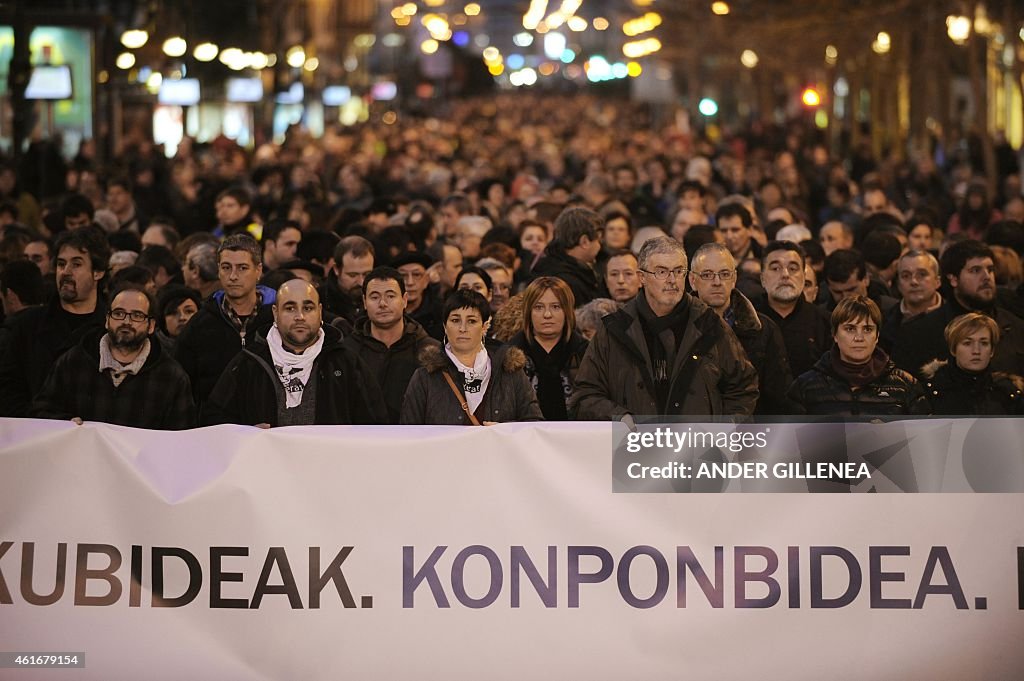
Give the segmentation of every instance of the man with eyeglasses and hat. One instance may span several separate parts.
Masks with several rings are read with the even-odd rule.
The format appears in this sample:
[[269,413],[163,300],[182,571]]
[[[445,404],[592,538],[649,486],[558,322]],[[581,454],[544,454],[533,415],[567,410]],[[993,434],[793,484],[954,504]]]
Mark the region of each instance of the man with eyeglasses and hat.
[[774,415],[794,413],[795,406],[786,398],[786,391],[793,380],[781,332],[776,324],[764,315],[757,312],[750,301],[736,287],[736,261],[725,244],[709,243],[700,247],[693,255],[689,280],[692,291],[725,321],[735,333],[747,356],[757,372],[760,392],[755,414]]
[[571,417],[583,420],[621,420],[631,427],[637,417],[694,415],[713,417],[745,417],[753,413],[758,397],[757,374],[732,330],[709,306],[684,292],[688,261],[682,244],[666,236],[647,240],[638,255],[642,291],[619,311],[603,318],[581,364],[570,406]]
[[154,299],[148,292],[132,288],[117,290],[110,298],[105,327],[85,335],[81,342],[58,359],[33,404],[31,412],[34,417],[68,420],[81,424],[87,420],[146,429],[178,430],[196,426],[196,414],[188,376],[182,368],[152,337],[156,327]]

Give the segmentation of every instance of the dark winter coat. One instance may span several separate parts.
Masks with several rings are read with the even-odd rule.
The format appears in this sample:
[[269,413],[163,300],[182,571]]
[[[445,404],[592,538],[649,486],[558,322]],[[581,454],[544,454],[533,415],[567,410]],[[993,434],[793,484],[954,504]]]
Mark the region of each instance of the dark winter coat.
[[600,296],[600,289],[595,272],[591,266],[567,254],[563,251],[553,249],[549,247],[542,258],[538,261],[532,272],[534,278],[542,276],[553,276],[563,280],[570,287],[574,294],[575,306],[579,307]]
[[[524,333],[519,331],[508,343],[524,351],[525,361],[524,370],[538,398],[545,420],[566,420],[569,402],[575,390],[577,374],[588,345],[587,340],[574,331],[567,343],[567,350],[566,362],[559,372],[560,378],[560,391],[564,397],[565,413],[557,413],[554,409],[546,408],[541,399],[541,392],[539,372],[530,354],[529,344]],[[537,345],[534,349],[543,352]]]
[[195,402],[200,409],[217,382],[223,370],[238,353],[258,336],[265,336],[273,322],[272,304],[276,295],[272,289],[260,286],[264,302],[255,314],[255,318],[248,323],[244,336],[238,332],[225,315],[221,307],[225,292],[217,291],[205,302],[178,337],[175,357],[189,376],[192,386]]
[[657,405],[652,363],[635,299],[627,303],[622,309],[603,318],[595,336],[591,341],[577,376],[577,386],[570,405],[570,417],[582,420],[617,420],[628,414],[635,416],[668,415],[747,416],[753,413],[758,397],[757,375],[735,335],[714,311],[694,297],[686,296],[688,308],[687,327],[679,345],[671,372],[668,403]]
[[[441,347],[431,346],[426,348],[420,358],[422,366],[413,376],[403,402],[401,424],[454,425],[471,425],[470,421],[443,375],[446,370],[460,391],[462,400],[466,399],[462,389],[464,378]],[[535,394],[524,372],[525,357],[520,349],[508,345],[494,346],[488,345],[487,349],[492,365],[491,374],[486,393],[474,414],[480,422],[541,421],[543,417]]]
[[987,370],[979,374],[962,371],[954,362],[935,361],[922,368],[921,373],[927,399],[931,405],[932,414],[938,415],[1024,415],[1024,379],[1020,376]]
[[343,340],[343,345],[365,362],[381,387],[388,412],[388,422],[397,424],[400,420],[402,402],[412,376],[421,365],[418,358],[421,352],[429,346],[440,347],[440,342],[430,337],[418,323],[407,317],[404,321],[404,331],[402,337],[389,347],[371,335],[370,320],[363,316],[357,323],[352,333]]
[[772,415],[793,414],[794,408],[786,396],[786,392],[793,379],[782,335],[777,324],[766,316],[757,312],[751,303],[742,293],[734,289],[730,300],[731,326],[747,356],[757,372],[760,396],[754,414]]
[[61,307],[59,298],[55,294],[48,304],[28,309],[11,319],[4,353],[0,357],[0,416],[26,417],[34,399],[39,393],[51,369],[58,358],[81,342],[90,332],[104,327],[106,311],[105,306],[98,302],[95,311],[84,319],[84,323],[72,332]]
[[[964,308],[954,299],[947,299],[945,303],[936,310],[916,317],[902,324],[900,336],[893,349],[893,360],[897,366],[911,372],[916,372],[932,361],[949,359],[948,347],[944,337],[944,329],[953,319],[971,311]],[[997,306],[987,313],[997,322],[1001,336],[990,365],[990,370],[1018,375],[1024,374],[1024,321],[1004,308]]]
[[789,398],[803,407],[806,414],[829,416],[873,416],[924,415],[929,413],[929,407],[925,399],[923,387],[908,373],[896,367],[891,360],[887,362],[880,375],[866,385],[858,389],[853,389],[849,382],[835,371],[832,364],[832,351],[827,351],[811,370],[799,376],[789,390]]
[[81,342],[58,359],[32,407],[34,417],[64,420],[79,417],[84,421],[95,421],[140,428],[159,430],[179,430],[195,427],[196,413],[188,377],[178,363],[163,351],[161,344],[151,335],[149,354],[139,374],[126,376],[117,388],[108,373],[99,371],[100,353],[100,340],[107,332],[103,329],[93,329]]
[[[387,422],[387,411],[376,379],[365,364],[342,344],[341,334],[333,327],[327,326],[322,329],[325,336],[323,347],[314,363],[311,375],[316,377],[316,408],[314,424],[382,424]],[[227,423],[250,425],[265,423],[274,427],[278,425],[278,406],[285,400],[284,389],[273,365],[270,349],[265,337],[260,336],[230,361],[202,409],[201,419],[204,425]]]
[[829,315],[821,308],[806,301],[801,294],[793,311],[786,317],[782,317],[766,302],[758,307],[759,311],[778,325],[782,335],[791,370],[795,377],[811,369],[824,352],[830,348],[833,342]]

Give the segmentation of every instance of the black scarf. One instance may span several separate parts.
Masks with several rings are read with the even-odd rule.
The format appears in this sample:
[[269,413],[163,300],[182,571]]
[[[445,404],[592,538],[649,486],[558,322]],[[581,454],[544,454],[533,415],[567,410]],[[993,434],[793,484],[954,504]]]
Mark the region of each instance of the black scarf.
[[568,421],[566,402],[567,397],[561,373],[568,363],[570,352],[569,345],[563,337],[548,353],[537,341],[525,343],[525,351],[532,362],[536,373],[538,402],[546,421]]
[[[650,307],[645,294],[635,297],[638,312],[651,360],[652,375],[654,382],[659,408],[663,408],[668,400],[671,378],[671,373],[677,351],[684,335],[688,321],[689,307],[688,295],[684,294],[682,300],[665,316],[657,316]],[[661,338],[662,331],[672,330],[674,343],[669,347]]]
[[831,364],[834,372],[855,388],[861,388],[869,384],[883,374],[889,361],[888,355],[880,348],[876,347],[870,359],[862,364],[851,364],[841,359],[840,352],[836,348],[831,354]]

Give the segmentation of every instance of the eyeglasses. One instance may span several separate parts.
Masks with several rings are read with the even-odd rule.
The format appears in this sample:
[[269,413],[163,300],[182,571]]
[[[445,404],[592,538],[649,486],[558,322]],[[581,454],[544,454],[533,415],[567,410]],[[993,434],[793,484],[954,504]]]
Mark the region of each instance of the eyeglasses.
[[108,316],[116,321],[122,321],[129,317],[132,322],[139,323],[144,322],[150,319],[149,315],[140,311],[128,311],[120,308],[116,308],[108,311]]
[[670,270],[665,268],[658,268],[654,271],[650,271],[642,269],[640,271],[644,272],[653,276],[655,279],[663,281],[668,279],[670,275],[675,279],[685,277],[688,271],[686,267],[678,267]]
[[707,270],[696,273],[701,280],[708,281],[713,281],[716,277],[724,282],[733,280],[735,278],[736,274],[735,270],[724,270],[716,272],[716,271]]

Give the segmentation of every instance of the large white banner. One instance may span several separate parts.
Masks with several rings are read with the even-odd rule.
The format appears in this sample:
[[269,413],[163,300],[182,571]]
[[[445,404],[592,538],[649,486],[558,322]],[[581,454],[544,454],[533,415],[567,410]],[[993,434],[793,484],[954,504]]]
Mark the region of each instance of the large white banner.
[[0,420],[0,652],[83,653],[84,668],[0,668],[0,679],[650,679],[1019,679],[1024,677],[1024,611],[1020,593],[1024,546],[1024,496],[1017,494],[613,494],[612,429],[605,424],[508,424],[490,428],[326,427],[265,430],[228,426],[177,433],[148,432],[104,425]]

